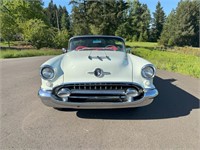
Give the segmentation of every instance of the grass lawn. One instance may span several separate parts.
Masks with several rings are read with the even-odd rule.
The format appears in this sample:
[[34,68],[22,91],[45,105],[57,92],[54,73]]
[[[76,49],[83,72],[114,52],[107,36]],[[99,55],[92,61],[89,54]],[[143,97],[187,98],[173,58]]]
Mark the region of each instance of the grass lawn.
[[39,50],[1,50],[0,53],[0,58],[12,58],[27,57],[40,56],[53,55],[57,55],[62,54],[62,51],[61,50],[45,49],[41,49]]
[[160,46],[156,44],[158,43],[142,42],[126,42],[126,46],[127,45],[134,48],[132,48],[132,53],[135,55],[139,56],[148,60],[154,64],[158,69],[166,70],[183,74],[192,76],[198,78],[200,78],[200,48],[186,47],[176,47],[169,49],[165,51],[158,50]]
[[132,47],[153,47],[151,48],[158,46],[158,44],[154,42],[126,42],[126,45]]
[[135,48],[137,49],[132,49],[132,53],[135,55],[139,56],[148,60],[153,63],[156,67],[156,68],[166,70],[175,72],[183,74],[192,76],[198,78],[200,78],[200,57],[194,55],[181,53],[177,53],[169,51],[150,50],[146,48]]

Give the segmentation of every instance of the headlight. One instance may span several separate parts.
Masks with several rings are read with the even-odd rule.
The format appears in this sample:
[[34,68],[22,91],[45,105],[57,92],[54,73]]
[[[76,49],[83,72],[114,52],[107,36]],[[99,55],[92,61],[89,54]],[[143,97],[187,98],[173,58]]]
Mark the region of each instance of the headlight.
[[42,68],[41,71],[41,75],[43,79],[48,80],[52,79],[54,76],[54,72],[53,68],[49,66],[46,66]]
[[142,72],[141,73],[144,78],[149,79],[154,77],[155,75],[155,68],[151,65],[147,65],[142,68]]

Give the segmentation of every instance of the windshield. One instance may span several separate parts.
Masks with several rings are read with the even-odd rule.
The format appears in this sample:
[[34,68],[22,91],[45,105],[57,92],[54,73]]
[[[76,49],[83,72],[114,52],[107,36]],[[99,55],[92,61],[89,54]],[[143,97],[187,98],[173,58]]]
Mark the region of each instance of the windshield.
[[80,51],[83,50],[98,50],[119,51],[125,51],[124,41],[120,38],[116,37],[97,37],[93,36],[95,37],[76,37],[70,40],[69,47],[70,52],[72,50]]

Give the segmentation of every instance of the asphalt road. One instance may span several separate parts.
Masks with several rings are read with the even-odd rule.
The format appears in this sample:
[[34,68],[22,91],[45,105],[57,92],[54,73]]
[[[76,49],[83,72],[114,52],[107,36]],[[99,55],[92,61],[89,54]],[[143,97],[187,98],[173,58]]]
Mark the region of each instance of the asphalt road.
[[166,149],[198,149],[200,146],[200,111],[199,107],[200,89],[200,80],[174,73],[159,70],[155,80],[155,84],[159,91],[159,95],[151,105],[139,108],[133,109],[101,110],[88,110],[60,111],[44,106],[38,97],[37,92],[40,86],[39,67],[42,63],[50,57],[35,57],[31,58],[24,58],[4,60],[0,60],[1,70],[0,84],[1,88],[0,93],[0,149],[51,149],[55,150],[64,149],[123,149],[151,149],[155,150]]

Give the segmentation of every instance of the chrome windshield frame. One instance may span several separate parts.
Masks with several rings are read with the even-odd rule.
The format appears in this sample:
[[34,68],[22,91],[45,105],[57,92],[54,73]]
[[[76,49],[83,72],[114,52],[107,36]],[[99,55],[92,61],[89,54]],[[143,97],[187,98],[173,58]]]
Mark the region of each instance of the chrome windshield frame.
[[[75,36],[69,39],[68,48],[69,53],[70,51],[74,51],[76,49],[71,49],[71,42],[75,39],[77,39],[84,38],[82,39],[87,38],[103,38],[107,39],[105,38],[110,39],[108,38],[112,39],[112,38],[120,41],[121,43],[122,41],[123,46],[121,52],[126,52],[126,48],[124,39],[120,37],[116,36],[100,35],[85,35],[81,36]],[[83,50],[93,50],[97,49],[99,50],[106,51],[108,50],[109,52],[109,48],[101,47],[86,47],[88,48],[83,48]],[[110,50],[111,52],[111,49]]]

